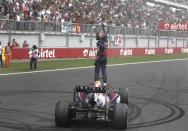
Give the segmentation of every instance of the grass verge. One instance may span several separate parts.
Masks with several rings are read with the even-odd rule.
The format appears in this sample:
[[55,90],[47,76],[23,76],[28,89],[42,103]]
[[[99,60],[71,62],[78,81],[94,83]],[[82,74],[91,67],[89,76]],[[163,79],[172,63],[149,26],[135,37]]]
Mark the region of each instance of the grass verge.
[[[65,60],[61,59],[63,60],[55,60],[39,61],[37,70],[43,70],[58,69],[69,68],[78,67],[82,67],[93,66],[94,59],[71,59]],[[157,55],[139,56],[126,56],[120,57],[108,58],[108,64],[116,64],[129,63],[142,62],[153,61],[166,60],[179,59],[188,58],[188,54],[176,54],[174,55]],[[29,68],[29,62],[24,62],[20,63],[14,63],[8,68],[4,67],[0,67],[0,74],[12,73],[19,72],[25,72],[30,71]]]

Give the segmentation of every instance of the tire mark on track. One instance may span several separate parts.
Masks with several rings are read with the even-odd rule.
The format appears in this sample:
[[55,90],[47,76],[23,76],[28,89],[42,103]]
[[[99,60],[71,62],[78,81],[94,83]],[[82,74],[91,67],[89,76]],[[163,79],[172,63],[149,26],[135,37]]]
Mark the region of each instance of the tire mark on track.
[[65,91],[51,90],[4,90],[0,92],[0,96],[16,95],[19,94],[41,94],[46,93],[44,94],[48,93],[63,94],[72,94],[72,91]]
[[[178,106],[174,104],[169,103],[164,101],[156,100],[153,99],[152,102],[154,102],[154,104],[156,104],[161,105],[170,110],[169,114],[167,116],[163,116],[162,118],[154,120],[143,122],[137,123],[133,123],[129,125],[129,128],[138,128],[143,127],[154,126],[167,123],[177,120],[181,118],[185,115],[185,111],[181,108]],[[138,99],[147,100],[149,99],[147,98],[134,96]]]
[[138,81],[136,81],[137,84],[143,87],[153,88],[156,89],[156,92],[153,94],[151,98],[150,98],[140,107],[141,109],[145,107],[144,106],[148,105],[151,101],[155,99],[161,92],[162,89],[163,93],[164,94],[168,92],[164,89],[164,87],[166,80],[166,76],[164,73],[162,80],[162,81],[159,87],[155,87],[149,86],[147,84],[147,86],[143,84]]

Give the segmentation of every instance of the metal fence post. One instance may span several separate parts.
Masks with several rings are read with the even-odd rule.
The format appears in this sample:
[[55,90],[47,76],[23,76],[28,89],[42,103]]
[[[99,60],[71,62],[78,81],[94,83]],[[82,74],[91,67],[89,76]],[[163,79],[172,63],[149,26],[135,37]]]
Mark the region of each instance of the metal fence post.
[[91,24],[90,27],[90,47],[92,47],[93,43],[93,24]]
[[11,41],[12,37],[11,39],[12,35],[11,37],[12,33],[12,27],[11,29],[12,21],[12,20],[9,20],[8,23],[8,27],[9,37],[8,38],[11,43]]
[[42,35],[41,37],[42,31],[42,22],[43,21],[39,22],[39,47],[41,47],[42,43],[42,37],[41,39]]
[[[137,28],[136,33],[136,47],[138,48],[139,35],[139,32]],[[132,27],[132,29],[133,29],[133,28]]]
[[150,48],[150,34],[151,36],[150,32],[151,34],[151,29],[148,29],[148,48]]
[[71,46],[69,44],[69,31],[66,31],[66,47],[67,47]]
[[167,36],[167,50],[169,47],[169,42],[170,36],[169,35],[169,31],[166,31],[168,35]]
[[185,46],[185,32],[181,32],[183,33],[183,49]]
[[188,47],[188,31],[186,31],[186,47]]
[[158,49],[160,46],[160,32],[162,31],[158,30],[157,43]]
[[175,31],[175,40],[176,38],[175,42],[175,46],[177,49],[177,31]]
[[126,29],[127,28],[123,27],[124,35],[123,47],[126,48]]
[[110,29],[109,36],[109,47],[111,47],[111,41],[112,37],[111,26],[108,27],[110,28],[109,31]]
[[158,36],[157,38],[158,34],[158,30],[155,29],[155,35],[156,33],[155,40],[155,48],[157,48]]

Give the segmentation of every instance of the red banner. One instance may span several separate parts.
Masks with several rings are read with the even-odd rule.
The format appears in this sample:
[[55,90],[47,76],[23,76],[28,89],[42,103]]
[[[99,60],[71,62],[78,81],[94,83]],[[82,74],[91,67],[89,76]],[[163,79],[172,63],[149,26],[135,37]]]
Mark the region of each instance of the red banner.
[[[40,53],[39,57],[42,59],[46,59],[63,58],[91,58],[95,57],[97,52],[96,48],[40,48]],[[108,57],[127,56],[135,56],[152,55],[156,55],[173,54],[188,53],[188,48],[150,48],[152,49],[144,48],[109,48],[107,52]],[[29,59],[29,49],[27,48],[13,48],[12,51],[12,59]]]
[[186,30],[187,32],[188,28],[188,23],[176,23],[178,24],[172,23],[165,23],[161,22],[160,24],[159,22],[159,29],[162,30],[176,30],[183,31],[184,30],[185,31]]

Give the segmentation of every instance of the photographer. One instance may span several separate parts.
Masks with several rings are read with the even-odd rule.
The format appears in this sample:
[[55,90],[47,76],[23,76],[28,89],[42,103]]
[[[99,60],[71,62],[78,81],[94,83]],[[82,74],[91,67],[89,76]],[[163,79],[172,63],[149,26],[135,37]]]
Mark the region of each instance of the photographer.
[[39,54],[39,50],[36,45],[33,45],[33,46],[30,51],[29,53],[30,57],[30,70],[32,70],[33,69],[33,65],[34,65],[34,69],[36,69],[37,67],[37,61]]

